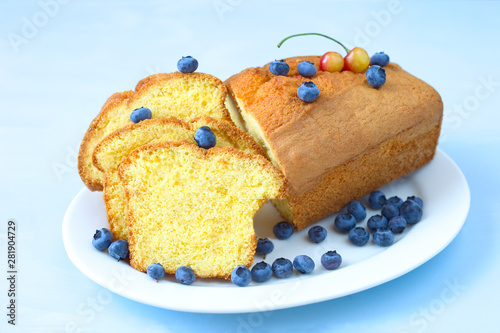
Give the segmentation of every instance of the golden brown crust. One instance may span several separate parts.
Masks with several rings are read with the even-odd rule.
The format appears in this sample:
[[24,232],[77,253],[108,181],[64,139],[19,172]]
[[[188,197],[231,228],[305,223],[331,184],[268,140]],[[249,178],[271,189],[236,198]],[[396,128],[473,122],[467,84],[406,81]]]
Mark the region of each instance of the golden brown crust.
[[[134,255],[134,248],[136,241],[133,226],[137,223],[133,209],[129,204],[132,194],[128,186],[128,180],[125,173],[130,167],[137,155],[147,152],[153,154],[155,150],[168,149],[178,147],[189,149],[201,159],[209,159],[211,155],[220,155],[229,154],[239,158],[247,160],[257,164],[265,169],[276,177],[279,188],[276,198],[285,198],[287,189],[286,180],[282,173],[265,158],[260,155],[256,155],[244,152],[229,146],[221,147],[216,147],[206,150],[199,147],[186,141],[173,142],[167,141],[148,144],[138,148],[131,152],[128,158],[119,165],[119,176],[122,182],[125,186],[125,193],[127,200],[127,219],[129,226],[129,234],[130,262],[131,266],[140,271],[146,272],[147,267],[142,266],[140,262],[136,261]],[[257,239],[255,234],[253,234],[250,243],[250,247],[245,259],[247,268],[252,265],[254,258],[254,254],[257,243]],[[220,277],[228,279],[231,273],[223,272],[215,272],[214,274],[208,275],[196,275],[199,277]],[[173,274],[176,272],[166,269],[166,273]],[[266,200],[262,200],[259,209],[263,206]]]
[[[396,136],[367,151],[358,157],[348,161],[334,168],[325,174],[321,182],[315,189],[303,194],[289,193],[287,199],[293,215],[293,223],[298,231],[319,220],[328,216],[344,207],[352,200],[358,200],[373,191],[423,166],[432,160],[440,131],[440,122],[427,122],[418,125],[411,129],[402,132]],[[287,213],[279,205],[275,205],[284,217]]]
[[182,127],[188,130],[192,129],[189,123],[183,121],[175,118],[156,118],[144,120],[138,123],[134,123],[132,122],[112,132],[104,137],[94,149],[92,156],[93,165],[102,172],[106,171],[104,167],[101,165],[101,161],[98,157],[101,153],[106,144],[121,136],[126,134],[132,131],[151,126],[157,124],[166,124],[164,125],[175,124]]
[[79,150],[78,161],[78,170],[82,180],[91,191],[102,191],[102,182],[90,178],[87,173],[87,164],[86,157],[90,149],[91,151],[90,143],[97,127],[97,125],[109,110],[114,109],[118,105],[125,102],[133,96],[134,92],[132,91],[125,91],[125,92],[113,94],[104,104],[96,118],[94,118],[84,136]]
[[120,93],[115,93],[106,101],[97,117],[92,121],[82,141],[79,152],[78,161],[78,169],[81,179],[91,191],[102,191],[103,187],[102,182],[102,174],[99,174],[92,163],[92,153],[95,146],[98,142],[105,134],[104,130],[99,125],[107,121],[107,118],[111,112],[124,103],[131,104],[134,100],[139,98],[147,92],[149,87],[153,86],[159,82],[180,78],[192,77],[192,78],[210,81],[221,88],[221,93],[219,97],[219,102],[222,107],[223,119],[225,121],[232,122],[229,113],[225,107],[225,101],[227,93],[227,89],[221,80],[211,75],[202,73],[187,73],[176,72],[172,73],[163,73],[152,75],[140,81],[136,86],[135,91],[127,91]]
[[[233,143],[243,143],[248,146],[253,153],[266,157],[265,151],[263,149],[248,133],[244,132],[231,123],[225,122],[221,122],[215,119],[208,117],[199,117],[191,120],[192,125],[195,126],[199,123],[209,126],[209,128],[211,123],[212,126],[217,128],[227,136],[235,139]],[[240,147],[234,147],[238,149]],[[194,126],[192,129],[195,130]]]
[[[364,186],[354,177],[361,177],[360,171],[372,176],[372,170],[385,165],[400,176],[412,171],[429,161],[435,150],[437,138],[430,128],[439,128],[442,116],[443,106],[441,98],[435,90],[424,82],[404,71],[397,65],[392,63],[385,67],[388,79],[383,87],[375,89],[368,84],[364,73],[357,74],[347,71],[330,73],[319,70],[319,59],[316,55],[284,59],[291,66],[288,76],[274,76],[269,72],[268,65],[244,70],[225,81],[229,92],[236,102],[237,107],[248,121],[254,121],[257,126],[253,126],[254,133],[268,148],[269,157],[281,168],[291,186],[287,200],[293,211],[293,222],[300,229],[332,213],[351,200],[358,199],[370,186]],[[403,165],[393,166],[388,160],[371,161],[375,167],[361,164],[348,172],[341,168],[348,163],[361,161],[364,155],[386,142],[397,141],[400,134],[424,123],[429,125],[428,131],[430,136],[425,138],[425,155],[431,157]],[[312,103],[301,102],[296,93],[297,88],[305,81],[314,81],[320,90],[320,97]],[[313,62],[318,69],[317,74],[310,80],[297,74],[297,64],[305,60]],[[377,186],[381,186],[393,180],[389,169]],[[408,157],[411,161],[415,155],[422,154],[423,147],[421,151],[411,151]],[[347,201],[340,193],[352,196]],[[286,216],[286,210],[280,207],[282,214]]]

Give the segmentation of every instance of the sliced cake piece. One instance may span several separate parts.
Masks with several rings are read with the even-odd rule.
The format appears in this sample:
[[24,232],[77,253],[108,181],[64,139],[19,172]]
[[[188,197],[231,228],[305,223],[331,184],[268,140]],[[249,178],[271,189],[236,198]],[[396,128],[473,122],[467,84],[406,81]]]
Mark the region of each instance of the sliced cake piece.
[[209,126],[216,136],[218,147],[231,146],[243,151],[255,154],[265,155],[264,151],[249,135],[230,124],[207,117],[202,117],[189,122],[173,119],[159,118],[143,121],[137,124],[131,123],[109,134],[96,146],[93,156],[93,161],[96,168],[104,173],[104,198],[108,219],[109,227],[115,239],[128,239],[128,227],[126,219],[126,202],[124,189],[118,175],[118,168],[121,162],[127,158],[131,151],[145,144],[166,141],[175,141],[186,140],[191,143],[195,143],[193,137],[197,129],[203,126]]
[[[285,58],[290,70],[287,76],[276,76],[270,73],[269,65],[246,69],[225,81],[233,100],[228,105],[233,118],[241,120],[236,123],[247,131],[264,147],[269,158],[285,174],[290,188],[286,200],[274,200],[275,205],[283,216],[293,223],[297,229],[301,229],[335,212],[352,200],[356,200],[376,189],[426,164],[433,158],[438,140],[443,112],[443,105],[439,94],[429,85],[392,63],[385,67],[387,79],[384,85],[377,90],[368,84],[365,74],[346,71],[330,73],[319,69],[319,56]],[[320,90],[319,97],[313,102],[304,102],[297,95],[297,88],[306,81],[313,81]],[[317,73],[311,78],[305,78],[297,74],[297,65],[303,61],[310,61],[316,65]]]
[[153,118],[166,117],[171,117],[187,121],[203,116],[211,117],[218,120],[232,122],[225,106],[227,91],[223,83],[217,78],[208,74],[175,72],[167,74],[158,74],[147,77],[138,83],[134,91],[113,94],[106,102],[98,115],[92,122],[84,137],[80,149],[78,160],[78,170],[83,181],[88,188],[93,191],[99,191],[103,189],[102,179],[103,175],[92,163],[93,150],[103,137],[113,131],[130,123],[130,114],[135,108],[145,107],[151,109]]
[[253,216],[269,198],[283,198],[285,194],[285,180],[281,172],[262,156],[243,152],[231,147],[217,147],[206,150],[189,143],[162,142],[146,145],[134,150],[119,168],[120,179],[125,184],[130,232],[129,243],[131,265],[141,271],[146,271],[147,266],[155,262],[162,264],[167,273],[174,273],[179,266],[190,266],[198,277],[220,277],[229,278],[233,268],[240,265],[249,267],[252,263],[256,244],[256,238],[253,226]]

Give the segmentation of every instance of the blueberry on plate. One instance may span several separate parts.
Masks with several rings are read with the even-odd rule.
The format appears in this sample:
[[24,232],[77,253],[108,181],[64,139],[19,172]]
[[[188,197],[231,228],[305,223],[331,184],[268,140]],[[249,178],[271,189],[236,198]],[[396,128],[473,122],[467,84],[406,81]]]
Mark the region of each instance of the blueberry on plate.
[[268,254],[272,252],[274,248],[272,241],[267,238],[259,238],[257,242],[256,251],[257,254],[263,255]]
[[422,208],[423,208],[423,200],[421,198],[414,196],[409,196],[408,195],[407,200],[411,200],[415,202]]
[[356,220],[356,222],[360,222],[366,218],[366,209],[364,205],[361,202],[357,201],[352,201],[348,203],[347,208],[347,212],[353,216]]
[[335,228],[340,232],[343,233],[347,233],[356,226],[356,220],[353,215],[349,214],[340,214],[338,215],[337,215],[334,221]]
[[125,259],[128,255],[129,254],[128,241],[123,239],[121,239],[111,243],[108,249],[108,252],[110,256],[119,261],[121,259]]
[[372,209],[381,209],[382,207],[386,202],[386,198],[384,193],[378,190],[374,190],[376,191],[371,192],[368,199],[370,205]]
[[273,228],[273,232],[276,237],[281,240],[287,239],[293,234],[294,230],[293,226],[288,222],[284,221],[283,221],[276,223]]
[[377,229],[382,228],[386,228],[388,224],[388,221],[386,217],[381,215],[374,215],[369,218],[367,223],[367,227],[372,233],[376,231]]
[[147,267],[147,273],[149,276],[157,281],[165,276],[165,271],[162,265],[158,263],[153,263]]
[[216,137],[212,130],[207,126],[202,126],[196,130],[194,137],[194,139],[200,148],[209,149],[215,146],[216,144]]
[[387,199],[386,204],[392,204],[400,208],[403,202],[403,200],[397,196],[394,196]]
[[317,70],[313,63],[308,61],[301,61],[297,66],[297,70],[300,75],[308,78],[313,76],[316,74]]
[[273,273],[279,278],[287,278],[291,275],[293,271],[293,267],[292,263],[289,259],[283,258],[278,258],[273,262],[272,267]]
[[289,70],[290,69],[288,64],[284,61],[286,60],[275,60],[269,65],[269,69],[271,73],[278,76],[280,75],[285,76],[288,74]]
[[373,239],[376,244],[380,246],[386,247],[391,245],[394,241],[394,234],[387,228],[380,228],[373,233]]
[[420,221],[422,217],[423,213],[422,207],[416,202],[412,200],[406,200],[402,205],[400,210],[402,218],[403,216],[409,224],[414,224]]
[[251,269],[252,279],[257,282],[264,282],[268,280],[269,280],[273,273],[271,266],[267,263],[263,261],[260,262],[256,264],[255,264],[253,268]]
[[231,281],[236,285],[240,287],[244,287],[248,285],[252,279],[252,275],[250,271],[247,267],[243,266],[238,266],[232,270],[231,277]]
[[313,271],[315,267],[315,263],[314,262],[309,256],[305,255],[299,255],[294,258],[293,262],[293,266],[294,266],[296,270],[303,274],[308,274],[312,272]]
[[312,226],[308,231],[308,235],[312,242],[319,243],[323,241],[326,237],[327,236],[327,232],[325,228],[321,226]]
[[383,67],[388,65],[390,60],[389,56],[383,52],[377,52],[370,58],[371,65],[377,65]]
[[194,58],[190,56],[185,56],[187,57],[182,57],[177,63],[177,67],[180,72],[185,73],[191,73],[195,71],[198,67],[198,61]]
[[109,248],[109,247],[113,240],[113,236],[109,229],[105,228],[101,228],[100,230],[96,230],[92,240],[92,245],[98,250],[103,251]]
[[319,94],[319,88],[311,81],[307,82],[304,82],[297,90],[297,96],[302,100],[305,102],[312,102],[318,98]]
[[400,211],[398,207],[395,205],[386,203],[382,208],[381,213],[387,220],[388,221],[392,218],[400,215]]
[[357,227],[355,228],[350,230],[348,236],[349,239],[351,243],[357,246],[362,246],[366,244],[368,242],[369,238],[369,234],[367,230],[365,228],[361,227]]
[[401,216],[397,216],[395,217],[394,217],[388,222],[387,227],[389,230],[395,234],[401,234],[407,226],[407,222],[405,218]]
[[189,285],[193,283],[194,282],[196,277],[195,276],[194,272],[191,267],[187,266],[180,266],[176,271],[175,276],[176,280],[180,283],[185,285]]
[[325,253],[324,253],[321,258],[321,262],[324,268],[328,270],[331,270],[336,269],[341,265],[342,261],[342,259],[340,255],[335,251],[329,251]]
[[130,116],[130,120],[134,123],[138,123],[141,121],[152,118],[152,113],[150,109],[148,108],[142,107],[133,110]]
[[373,65],[368,68],[368,69],[366,73],[366,78],[368,82],[372,87],[377,88],[381,87],[385,83],[386,79],[386,75],[385,70],[381,67],[377,65]]

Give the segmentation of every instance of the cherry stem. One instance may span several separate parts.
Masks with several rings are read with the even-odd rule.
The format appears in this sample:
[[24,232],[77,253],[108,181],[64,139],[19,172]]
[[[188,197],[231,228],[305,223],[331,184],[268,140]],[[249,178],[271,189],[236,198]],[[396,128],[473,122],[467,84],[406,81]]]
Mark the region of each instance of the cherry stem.
[[303,33],[299,34],[295,34],[287,37],[282,40],[277,46],[278,48],[287,40],[294,37],[309,35],[315,35],[324,37],[331,40],[335,42],[344,48],[347,53],[351,52],[350,51],[349,49],[340,42],[337,40],[326,35],[318,33]]

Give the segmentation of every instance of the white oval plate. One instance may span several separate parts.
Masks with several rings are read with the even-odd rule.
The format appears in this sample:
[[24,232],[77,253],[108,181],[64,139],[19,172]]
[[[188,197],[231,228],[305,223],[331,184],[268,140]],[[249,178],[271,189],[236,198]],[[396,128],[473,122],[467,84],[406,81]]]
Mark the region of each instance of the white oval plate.
[[[463,174],[453,161],[439,149],[432,162],[420,169],[382,188],[387,197],[397,195],[405,200],[407,196],[416,195],[424,199],[424,213],[422,221],[410,227],[397,237],[394,245],[384,248],[374,245],[372,238],[364,247],[357,247],[349,243],[347,236],[334,231],[332,223],[336,214],[317,222],[328,230],[328,237],[320,244],[312,243],[307,236],[307,228],[282,241],[275,239],[272,233],[272,226],[281,219],[273,206],[268,202],[254,218],[257,236],[272,238],[276,249],[264,259],[271,264],[278,257],[293,259],[296,255],[307,254],[315,261],[316,267],[312,274],[303,275],[295,271],[289,279],[272,278],[264,283],[251,282],[247,287],[242,288],[222,279],[198,279],[190,286],[180,285],[171,275],[156,283],[145,274],[135,270],[125,261],[117,262],[108,255],[93,248],[91,240],[95,230],[107,226],[106,214],[101,193],[82,189],[69,206],[63,221],[63,239],[68,256],[78,269],[98,284],[116,293],[133,300],[158,307],[182,311],[212,313],[234,313],[273,310],[303,305],[332,299],[365,290],[396,278],[423,264],[445,248],[459,232],[468,214],[470,199],[469,189]],[[343,258],[342,264],[337,270],[329,271],[321,267],[320,256],[328,250],[336,250]],[[255,255],[255,263],[263,260],[262,256]],[[368,210],[368,217],[377,212]],[[366,219],[358,225],[366,226]]]

